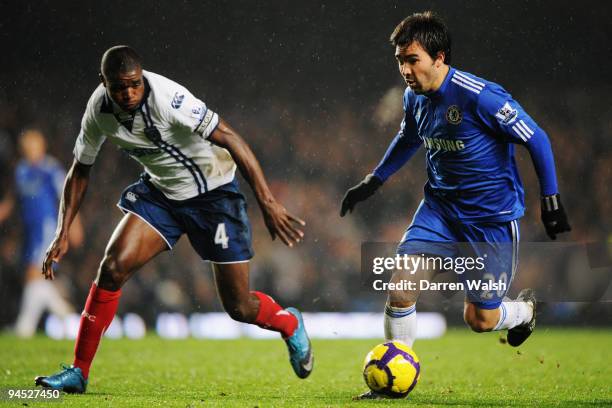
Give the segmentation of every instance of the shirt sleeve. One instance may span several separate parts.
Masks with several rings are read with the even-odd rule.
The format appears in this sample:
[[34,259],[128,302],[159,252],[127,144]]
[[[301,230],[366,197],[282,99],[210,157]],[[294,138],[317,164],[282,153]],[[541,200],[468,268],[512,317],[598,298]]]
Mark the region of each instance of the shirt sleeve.
[[184,88],[179,91],[175,92],[169,105],[168,112],[172,123],[179,126],[188,128],[193,132],[199,135],[205,139],[207,139],[217,126],[219,122],[219,118],[217,114],[207,107],[205,103],[192,94]]
[[548,136],[523,109],[519,103],[514,100],[510,94],[500,87],[487,86],[479,96],[476,110],[479,118],[488,129],[505,140],[514,143],[523,145],[528,149],[540,183],[541,192],[542,196],[556,194],[558,190],[553,152]]
[[81,122],[81,128],[75,144],[73,152],[76,160],[85,165],[92,165],[95,161],[100,149],[106,138],[101,131],[96,122],[95,115],[95,107],[94,96],[89,101]]
[[422,144],[422,140],[418,136],[416,122],[411,110],[409,101],[408,92],[404,96],[404,117],[400,125],[400,129],[390,144],[381,160],[372,173],[384,182],[392,175],[396,172],[412,157]]

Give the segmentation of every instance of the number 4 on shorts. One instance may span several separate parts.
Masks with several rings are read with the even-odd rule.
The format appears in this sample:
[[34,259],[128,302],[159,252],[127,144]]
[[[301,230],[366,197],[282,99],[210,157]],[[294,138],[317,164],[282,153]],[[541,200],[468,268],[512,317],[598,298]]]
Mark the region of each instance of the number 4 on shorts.
[[221,245],[223,249],[227,249],[228,248],[228,244],[229,238],[226,233],[225,223],[219,223],[216,230],[214,238],[214,243],[218,245]]

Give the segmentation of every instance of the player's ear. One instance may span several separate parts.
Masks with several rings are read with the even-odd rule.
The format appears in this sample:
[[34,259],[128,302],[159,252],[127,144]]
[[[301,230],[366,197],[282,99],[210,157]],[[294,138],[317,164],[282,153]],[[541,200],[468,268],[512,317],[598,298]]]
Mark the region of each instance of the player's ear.
[[99,78],[104,87],[106,87],[106,82],[104,77],[102,73],[99,73]]
[[444,65],[445,57],[445,53],[442,51],[438,51],[437,56],[436,54],[435,64],[436,68],[439,68],[443,63]]

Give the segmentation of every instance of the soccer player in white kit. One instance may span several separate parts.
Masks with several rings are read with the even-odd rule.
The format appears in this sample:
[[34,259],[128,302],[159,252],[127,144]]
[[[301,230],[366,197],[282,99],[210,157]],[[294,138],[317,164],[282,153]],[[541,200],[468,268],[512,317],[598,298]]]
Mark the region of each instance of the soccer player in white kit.
[[224,308],[233,319],[279,332],[287,343],[292,367],[299,378],[306,378],[314,366],[312,351],[300,312],[294,308],[283,309],[269,296],[249,289],[249,259],[253,256],[250,227],[244,198],[238,188],[234,173],[238,167],[253,190],[272,238],[278,237],[290,248],[301,241],[304,221],[288,213],[271,193],[259,164],[246,142],[214,112],[182,86],[160,75],[142,70],[141,57],[129,46],[115,46],[104,52],[101,63],[100,83],[88,102],[74,150],[75,159],[67,176],[60,206],[56,235],[47,252],[42,272],[49,280],[54,278],[52,264],[60,261],[68,249],[67,232],[82,202],[88,183],[90,170],[105,139],[109,139],[142,165],[145,171],[141,179],[124,190],[118,205],[125,215],[112,234],[85,305],[76,342],[74,362],[55,375],[36,377],[36,384],[70,393],[85,393],[91,364],[103,333],[110,324],[116,311],[122,286],[134,272],[161,252],[172,248],[182,234],[187,234],[193,247],[203,259],[212,262],[217,288]]

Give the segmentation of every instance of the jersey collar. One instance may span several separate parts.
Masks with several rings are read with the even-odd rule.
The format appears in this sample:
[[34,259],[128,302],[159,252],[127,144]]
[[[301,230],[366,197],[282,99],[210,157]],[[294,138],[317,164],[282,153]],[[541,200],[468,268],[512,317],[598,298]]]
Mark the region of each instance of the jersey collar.
[[114,113],[113,108],[113,102],[109,96],[108,95],[105,88],[104,95],[100,109],[100,112],[103,113],[113,114]]
[[451,79],[454,74],[455,70],[452,66],[449,66],[449,70],[446,75],[446,76],[441,85],[436,91],[424,95],[431,99],[435,99],[441,97],[445,92]]

